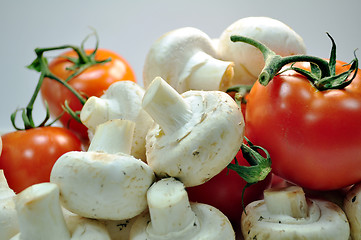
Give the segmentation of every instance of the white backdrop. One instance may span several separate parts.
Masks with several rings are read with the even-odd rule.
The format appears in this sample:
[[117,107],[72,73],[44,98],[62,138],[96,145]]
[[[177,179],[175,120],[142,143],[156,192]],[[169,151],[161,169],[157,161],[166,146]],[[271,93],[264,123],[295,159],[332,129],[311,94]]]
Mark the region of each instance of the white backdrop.
[[[299,1],[267,0],[222,0],[218,1],[208,0],[186,0],[180,1],[154,0],[150,1],[142,0],[127,1],[123,0],[64,0],[60,1],[42,0],[23,1],[17,0],[0,0],[0,73],[0,83],[0,132],[13,130],[10,120],[10,115],[17,107],[25,107],[29,101],[39,77],[37,73],[25,68],[35,57],[34,48],[71,44],[79,45],[86,35],[91,32],[90,26],[96,29],[100,38],[100,47],[110,49],[125,57],[134,69],[140,84],[142,84],[142,71],[144,59],[151,44],[161,35],[168,31],[181,27],[190,26],[198,28],[205,32],[212,38],[217,38],[227,26],[241,18],[251,16],[266,16],[278,19],[287,24],[303,37],[309,54],[325,57],[329,57],[330,41],[325,33],[329,32],[336,41],[338,48],[338,58],[347,62],[352,59],[354,50],[361,47],[361,16],[360,11],[361,1],[357,0],[345,1],[328,1],[306,0]],[[45,112],[42,103],[39,99],[35,106],[34,113],[39,122]]]

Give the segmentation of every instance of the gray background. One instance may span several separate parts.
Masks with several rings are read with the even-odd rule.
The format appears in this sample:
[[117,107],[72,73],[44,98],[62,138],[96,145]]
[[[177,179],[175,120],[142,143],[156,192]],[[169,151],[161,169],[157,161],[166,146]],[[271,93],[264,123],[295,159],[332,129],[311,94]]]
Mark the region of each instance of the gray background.
[[[225,28],[238,19],[250,16],[266,16],[278,19],[287,24],[303,37],[309,54],[325,57],[329,57],[330,42],[325,33],[329,32],[335,39],[338,47],[338,58],[347,62],[352,59],[354,50],[361,47],[361,25],[360,0],[346,1],[326,1],[306,0],[298,1],[268,0],[223,0],[219,1],[205,0],[190,0],[176,1],[156,0],[152,1],[138,0],[129,1],[121,0],[105,0],[101,1],[89,0],[66,0],[58,1],[42,0],[24,1],[14,0],[10,1],[0,0],[0,55],[0,79],[1,83],[0,92],[0,133],[13,130],[10,121],[10,115],[17,107],[25,107],[29,101],[38,79],[39,75],[35,72],[25,68],[35,57],[33,50],[37,47],[46,47],[67,44],[79,44],[91,31],[90,27],[95,28],[100,36],[100,47],[111,49],[126,58],[133,67],[139,82],[142,86],[142,69],[145,56],[151,44],[161,35],[168,31],[181,27],[190,26],[198,28],[205,32],[212,38],[217,38]],[[45,112],[42,103],[39,99],[35,105],[35,120],[39,122]]]

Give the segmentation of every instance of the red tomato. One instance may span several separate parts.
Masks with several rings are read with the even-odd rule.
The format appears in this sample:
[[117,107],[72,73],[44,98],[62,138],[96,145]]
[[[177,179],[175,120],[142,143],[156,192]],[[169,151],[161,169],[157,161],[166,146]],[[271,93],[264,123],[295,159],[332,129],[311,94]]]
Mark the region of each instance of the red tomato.
[[[242,192],[247,182],[241,178],[235,171],[226,168],[217,175],[205,183],[198,186],[187,188],[190,201],[208,204],[217,208],[227,216],[234,226],[238,226],[240,221],[243,210],[242,203]],[[245,190],[244,199],[244,207],[249,203],[263,198],[263,191],[271,185],[272,174],[268,174],[268,176],[262,181],[252,185]],[[249,166],[248,162],[243,158],[241,150],[239,151],[236,157],[239,165]]]
[[[111,61],[101,64],[94,65],[87,69],[79,75],[75,77],[68,82],[75,90],[87,97],[94,96],[100,97],[107,88],[113,83],[117,81],[128,80],[136,82],[135,75],[131,67],[125,59],[113,52],[105,49],[98,49],[96,52],[95,59],[100,61],[111,58]],[[42,100],[47,101],[51,115],[55,117],[59,116],[63,111],[63,107],[65,100],[68,100],[70,108],[75,111],[81,111],[82,105],[80,102],[66,87],[52,79],[45,78],[41,88]],[[74,64],[64,56],[76,58],[77,56],[75,51],[69,51],[59,56],[49,63],[49,70],[55,75],[61,79],[64,80],[74,72],[67,69]],[[70,115],[66,113],[61,117],[60,122],[66,127],[78,134],[83,139],[88,139],[87,128],[82,124],[73,119]],[[85,53],[89,54],[94,50],[88,49]]]
[[[267,86],[263,86],[257,80],[249,95],[246,113],[246,135],[254,145],[259,145],[267,149],[272,159],[272,170],[279,176],[289,181],[306,188],[317,190],[328,190],[342,188],[361,180],[361,74],[357,75],[350,85],[341,90],[329,90],[319,91],[303,76],[293,71],[287,71],[273,78]],[[336,74],[345,71],[349,67],[343,67],[344,62],[336,62]],[[298,67],[309,70],[307,64],[297,64]]]
[[18,193],[33,184],[44,182],[48,182],[50,178],[50,173],[53,165],[58,158],[63,154],[69,151],[81,151],[81,143],[75,134],[64,128],[58,127],[41,127],[27,130],[13,131],[2,136],[3,147],[1,156],[0,157],[0,169],[4,169],[4,174],[8,182],[10,188],[11,188]]

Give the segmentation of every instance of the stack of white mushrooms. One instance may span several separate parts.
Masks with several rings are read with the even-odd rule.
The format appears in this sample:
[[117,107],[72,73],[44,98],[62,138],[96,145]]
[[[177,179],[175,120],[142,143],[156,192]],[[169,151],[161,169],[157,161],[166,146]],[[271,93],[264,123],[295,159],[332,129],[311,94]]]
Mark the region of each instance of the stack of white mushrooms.
[[[245,123],[238,105],[224,90],[236,84],[253,84],[264,65],[263,58],[256,49],[245,44],[233,44],[229,37],[235,34],[250,37],[263,42],[279,55],[305,54],[305,47],[301,37],[283,23],[273,19],[261,17],[242,18],[228,27],[221,35],[219,39],[213,40],[200,30],[188,27],[174,30],[160,37],[152,46],[147,56],[144,67],[144,88],[131,81],[116,82],[100,97],[90,97],[81,111],[81,120],[88,128],[91,141],[88,151],[68,152],[59,158],[52,169],[50,182],[33,185],[17,195],[8,187],[4,174],[0,171],[0,239],[43,240],[82,240],[183,240],[201,239],[214,240],[233,240],[236,236],[231,224],[225,215],[217,209],[205,204],[189,202],[185,188],[202,184],[221,172],[235,157],[243,140]],[[301,188],[277,190],[266,190],[264,202],[256,202],[248,206],[242,220],[242,231],[245,239],[348,239],[350,232],[349,223],[343,211],[334,205],[305,198]],[[361,206],[358,202],[360,190],[356,188],[346,202],[346,212],[351,221],[351,232],[354,239],[360,239],[359,214]]]

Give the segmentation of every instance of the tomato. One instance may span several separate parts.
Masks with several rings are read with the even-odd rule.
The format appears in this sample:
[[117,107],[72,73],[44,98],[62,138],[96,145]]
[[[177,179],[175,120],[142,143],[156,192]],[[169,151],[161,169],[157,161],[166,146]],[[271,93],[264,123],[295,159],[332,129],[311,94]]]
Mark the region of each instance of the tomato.
[[[254,144],[259,145],[267,149],[272,159],[272,170],[279,176],[295,184],[314,190],[329,190],[341,188],[357,182],[361,180],[361,77],[359,70],[351,84],[342,89],[332,89],[320,91],[304,76],[294,71],[290,70],[275,76],[265,87],[257,81],[251,90],[248,98],[246,114],[246,135]],[[344,62],[336,61],[336,74],[343,72],[348,69]],[[297,67],[309,70],[309,65],[298,63]]]
[[75,134],[65,128],[57,127],[41,127],[27,130],[14,131],[3,135],[2,138],[3,146],[2,153],[0,157],[0,169],[4,169],[4,174],[10,187],[17,193],[18,193],[29,186],[37,183],[48,182],[50,178],[50,173],[53,165],[58,158],[63,154],[69,151],[81,151],[81,142]]
[[[136,81],[135,75],[132,68],[126,60],[117,54],[109,50],[103,49],[97,49],[95,57],[95,60],[105,60],[111,57],[111,61],[104,63],[94,65],[88,68],[80,74],[73,78],[68,82],[76,91],[87,97],[94,96],[100,97],[107,88],[114,82],[124,80]],[[42,84],[41,91],[43,100],[47,102],[51,115],[57,118],[63,111],[63,106],[65,101],[67,100],[71,109],[75,111],[80,111],[82,107],[82,104],[73,93],[61,84],[50,78],[45,78]],[[49,71],[62,80],[66,79],[74,72],[71,70],[66,69],[72,67],[73,63],[65,57],[78,57],[74,50],[70,50],[52,60],[49,64]],[[73,131],[83,139],[88,139],[87,129],[84,125],[73,119],[69,114],[65,113],[60,119],[61,124]],[[89,54],[94,50],[88,49],[84,51]]]
[[[234,226],[238,226],[240,221],[243,210],[242,201],[242,192],[247,183],[239,176],[237,172],[226,168],[217,175],[205,183],[198,186],[187,188],[190,201],[208,204],[217,208],[227,216]],[[270,173],[264,180],[252,185],[245,190],[244,197],[244,206],[253,201],[263,198],[263,190],[270,186],[272,175]],[[239,165],[249,166],[248,162],[243,158],[241,150],[239,151],[236,157]]]

